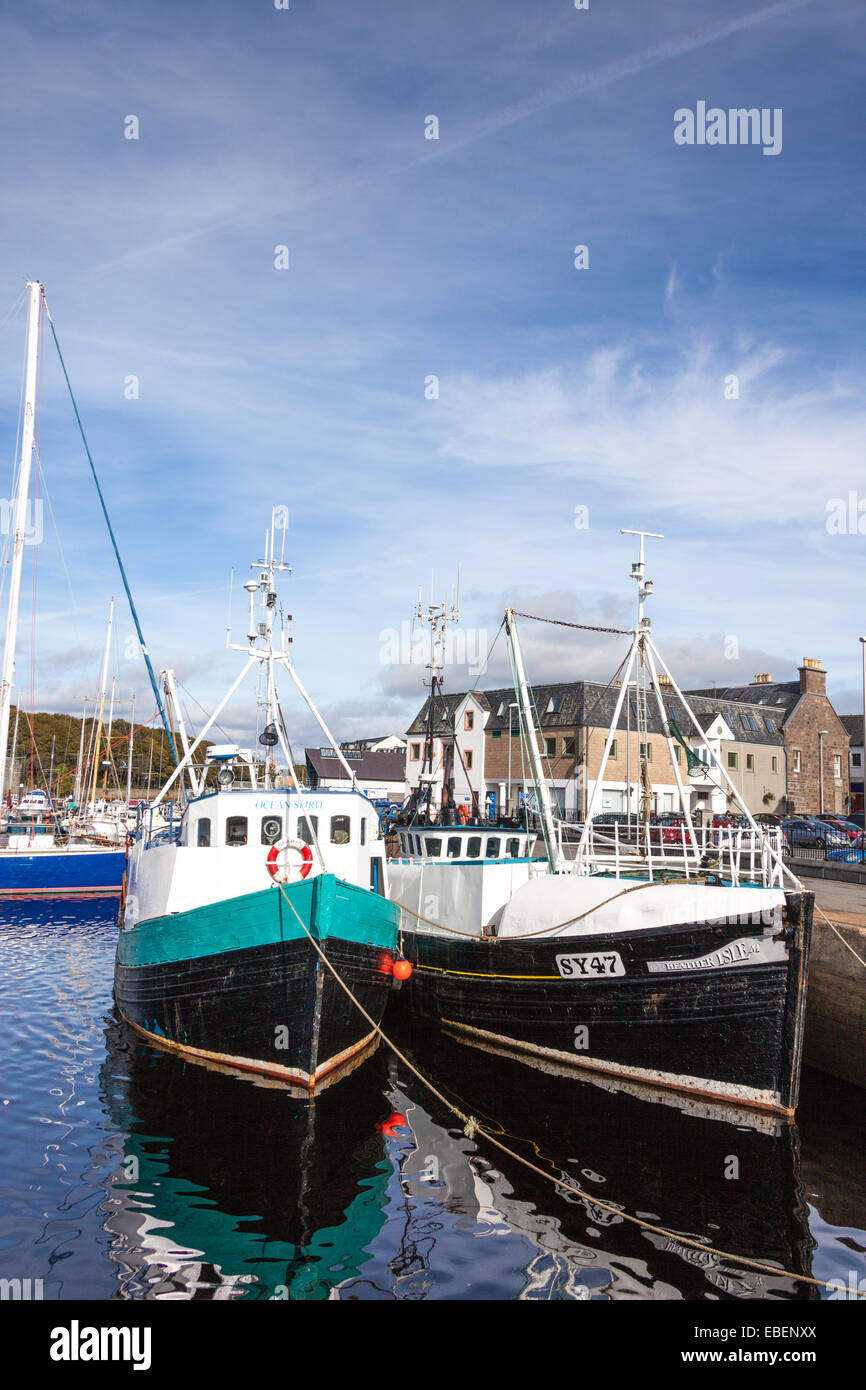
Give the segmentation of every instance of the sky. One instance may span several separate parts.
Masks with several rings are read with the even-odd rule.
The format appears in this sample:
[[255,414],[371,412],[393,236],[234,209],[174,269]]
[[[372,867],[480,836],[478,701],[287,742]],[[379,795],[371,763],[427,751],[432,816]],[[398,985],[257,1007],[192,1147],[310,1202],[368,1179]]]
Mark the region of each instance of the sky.
[[[864,70],[866,15],[859,0],[667,0],[615,0],[457,3],[232,0],[139,6],[38,0],[26,7],[1,4],[0,432],[11,496],[22,376],[25,280],[42,280],[155,665],[176,670],[193,724],[224,694],[242,659],[225,649],[230,573],[234,570],[233,638],[245,629],[239,589],[262,550],[272,505],[288,508],[286,604],[298,672],[339,739],[404,731],[425,698],[423,661],[412,661],[405,634],[419,596],[445,598],[460,572],[460,616],[446,690],[505,683],[507,668],[499,629],[504,608],[616,627],[634,621],[633,526],[664,534],[648,544],[654,635],[681,685],[735,685],[760,671],[791,680],[804,656],[822,658],[838,712],[861,708],[862,575],[866,510],[863,381]],[[16,674],[19,697],[39,709],[76,709],[96,689],[109,597],[118,598],[110,672],[143,719],[154,711],[105,528],[52,343],[44,341],[40,411],[41,543],[28,547]],[[525,622],[521,630],[530,680],[610,678],[625,640]],[[776,122],[782,145],[676,142],[677,111],[755,107]],[[296,745],[322,742],[304,708],[286,691],[286,715]],[[253,689],[226,713],[225,732],[244,739],[256,724]]]

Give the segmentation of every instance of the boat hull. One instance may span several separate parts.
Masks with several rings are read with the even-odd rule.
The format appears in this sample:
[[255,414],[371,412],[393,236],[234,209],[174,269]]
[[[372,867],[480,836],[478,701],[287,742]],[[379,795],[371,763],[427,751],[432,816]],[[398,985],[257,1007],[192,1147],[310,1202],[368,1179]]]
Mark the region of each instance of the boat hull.
[[94,895],[119,896],[126,865],[126,850],[85,849],[55,849],[29,854],[0,849],[0,898],[21,897],[69,897]]
[[[398,910],[383,898],[328,874],[278,890],[273,888],[136,924],[124,923],[119,936],[115,974],[115,1000],[124,1018],[153,1042],[203,1062],[216,1062],[313,1089],[373,1042],[392,987],[391,968],[396,950]],[[311,935],[369,1017],[365,1017],[322,962]]]
[[[725,1101],[793,1115],[798,1095],[813,898],[810,893],[789,893],[781,930],[770,934],[761,925],[685,924],[625,932],[523,940],[405,933],[404,949],[414,968],[409,987],[400,994],[415,1014],[443,1025],[464,1041],[483,1046],[506,1046],[527,1057],[605,1073]],[[616,953],[622,964],[622,974],[600,977],[593,975],[590,960]],[[587,974],[563,975],[563,958],[575,952],[587,957]]]

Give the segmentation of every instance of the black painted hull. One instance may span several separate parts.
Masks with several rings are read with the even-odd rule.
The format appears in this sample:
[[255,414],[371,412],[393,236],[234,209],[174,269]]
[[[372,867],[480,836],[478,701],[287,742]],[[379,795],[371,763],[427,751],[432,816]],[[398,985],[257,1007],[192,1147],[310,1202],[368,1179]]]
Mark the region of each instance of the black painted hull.
[[[308,940],[293,940],[189,960],[135,967],[115,966],[115,999],[123,1017],[154,1042],[193,1057],[271,1076],[308,1088],[317,1086],[376,1040],[375,1030],[333,978]],[[380,1021],[392,988],[391,956],[380,947],[332,938],[324,944],[329,960],[376,1024]]]
[[[806,977],[814,898],[809,893],[790,893],[777,961],[759,964],[728,964],[659,972],[658,963],[703,959],[744,938],[766,943],[762,926],[682,925],[633,932],[554,939],[480,938],[405,933],[403,947],[415,970],[402,999],[416,1015],[450,1027],[464,1041],[483,1046],[507,1046],[527,1056],[602,1072],[792,1116],[797,1105],[805,1007]],[[563,978],[556,960],[568,951],[620,954],[625,973],[616,978]]]

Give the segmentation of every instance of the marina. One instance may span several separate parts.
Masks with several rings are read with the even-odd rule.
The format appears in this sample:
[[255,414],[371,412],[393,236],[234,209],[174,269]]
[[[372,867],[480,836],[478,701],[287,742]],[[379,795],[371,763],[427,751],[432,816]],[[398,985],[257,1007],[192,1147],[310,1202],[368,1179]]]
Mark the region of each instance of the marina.
[[[866,625],[859,582],[864,558],[861,223],[863,18],[850,0],[696,0],[651,10],[637,0],[498,0],[495,11],[461,3],[294,4],[118,7],[91,0],[83,7],[15,7],[2,20],[0,103],[7,190],[0,334],[0,996],[0,1290],[27,1376],[133,1369],[161,1380],[263,1379],[301,1328],[309,1345],[332,1304],[435,1304],[462,1324],[461,1355],[494,1376],[517,1339],[495,1324],[514,1302],[567,1304],[567,1327],[542,1323],[533,1345],[633,1378],[711,1365],[807,1366],[840,1386],[860,1361],[857,1320],[866,1301]],[[376,1314],[356,1310],[319,1363],[357,1379]],[[375,1346],[387,1373],[419,1350],[402,1317]]]

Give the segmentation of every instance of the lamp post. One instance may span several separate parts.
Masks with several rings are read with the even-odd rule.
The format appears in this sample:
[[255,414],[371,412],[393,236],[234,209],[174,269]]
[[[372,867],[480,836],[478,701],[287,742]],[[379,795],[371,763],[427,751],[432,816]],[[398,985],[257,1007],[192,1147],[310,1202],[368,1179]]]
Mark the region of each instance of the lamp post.
[[819,800],[819,814],[824,814],[824,774],[823,751],[823,739],[827,734],[828,730],[821,730],[819,733],[819,778],[820,785]]
[[512,710],[518,707],[517,702],[511,702],[508,707],[509,709],[509,733],[508,756],[507,791],[506,811],[506,815],[510,815],[511,790],[512,780]]

